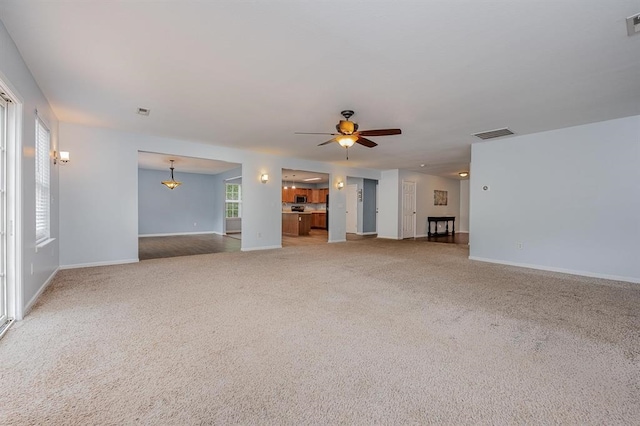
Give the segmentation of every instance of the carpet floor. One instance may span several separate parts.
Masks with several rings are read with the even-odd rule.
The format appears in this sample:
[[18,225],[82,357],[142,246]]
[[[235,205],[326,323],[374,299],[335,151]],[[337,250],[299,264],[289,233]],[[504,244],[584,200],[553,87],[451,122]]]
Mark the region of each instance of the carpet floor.
[[415,241],[366,239],[347,243],[151,260],[133,264],[61,271],[25,320],[14,325],[0,342],[0,425],[71,424],[151,424],[156,425],[233,424],[640,424],[640,289],[638,285],[469,261],[467,246]]

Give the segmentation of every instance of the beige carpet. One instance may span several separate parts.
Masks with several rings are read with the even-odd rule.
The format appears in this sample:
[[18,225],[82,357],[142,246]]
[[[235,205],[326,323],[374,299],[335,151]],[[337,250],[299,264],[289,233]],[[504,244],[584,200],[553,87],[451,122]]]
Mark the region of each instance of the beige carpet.
[[468,261],[465,246],[409,241],[370,240],[246,253],[227,253],[145,261],[138,264],[62,271],[25,321],[17,323],[0,342],[0,424],[173,424],[504,424],[640,424],[640,286]]

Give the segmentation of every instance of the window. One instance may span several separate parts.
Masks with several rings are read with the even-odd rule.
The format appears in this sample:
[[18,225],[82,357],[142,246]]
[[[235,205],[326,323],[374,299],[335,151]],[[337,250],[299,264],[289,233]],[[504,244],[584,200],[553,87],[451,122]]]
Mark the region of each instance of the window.
[[225,218],[241,218],[241,184],[233,184],[227,183],[226,186],[225,209],[226,211]]
[[40,119],[36,117],[35,164],[36,204],[36,244],[42,243],[50,238],[50,131]]

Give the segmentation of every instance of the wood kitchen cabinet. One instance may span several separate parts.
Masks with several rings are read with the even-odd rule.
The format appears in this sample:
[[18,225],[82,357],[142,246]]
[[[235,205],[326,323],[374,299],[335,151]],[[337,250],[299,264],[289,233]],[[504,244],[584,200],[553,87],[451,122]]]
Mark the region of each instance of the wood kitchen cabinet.
[[308,213],[282,212],[282,232],[284,235],[295,236],[304,236],[309,234],[311,228],[312,214]]
[[311,227],[313,228],[326,229],[326,213],[320,212],[312,212]]

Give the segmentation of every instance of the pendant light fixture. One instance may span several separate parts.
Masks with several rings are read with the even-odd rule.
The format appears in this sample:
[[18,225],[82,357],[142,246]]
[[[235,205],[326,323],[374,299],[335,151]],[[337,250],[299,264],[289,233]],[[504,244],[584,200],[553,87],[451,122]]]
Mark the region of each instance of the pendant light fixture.
[[296,174],[292,175],[292,184],[291,188],[294,189],[296,189],[295,182],[295,175]]
[[170,189],[172,190],[176,188],[177,186],[181,185],[181,182],[175,181],[174,176],[174,168],[173,166],[174,160],[170,160],[171,166],[170,165],[171,175],[171,180],[167,181],[162,181],[161,183],[166,186]]

